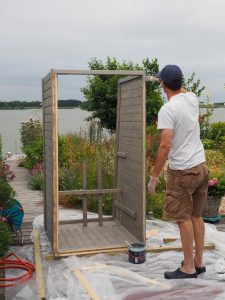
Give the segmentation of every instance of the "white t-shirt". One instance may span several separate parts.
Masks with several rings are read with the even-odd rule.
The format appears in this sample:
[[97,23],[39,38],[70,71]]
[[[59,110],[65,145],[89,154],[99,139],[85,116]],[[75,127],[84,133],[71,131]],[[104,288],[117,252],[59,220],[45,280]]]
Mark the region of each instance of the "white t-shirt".
[[162,106],[159,112],[158,117],[158,129],[174,129],[174,134],[171,147],[169,154],[169,165],[171,169],[178,170],[182,170],[191,168],[205,162],[205,154],[203,146],[200,139],[199,114],[199,109],[198,100],[195,94],[191,92],[186,93],[180,93],[170,98],[168,102]]

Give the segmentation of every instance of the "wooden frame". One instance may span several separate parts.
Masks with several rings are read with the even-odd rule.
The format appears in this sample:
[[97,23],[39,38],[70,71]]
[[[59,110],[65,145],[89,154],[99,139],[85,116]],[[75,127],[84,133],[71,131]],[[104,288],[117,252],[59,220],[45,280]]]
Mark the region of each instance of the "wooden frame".
[[[64,251],[59,250],[59,236],[58,201],[60,196],[75,194],[83,197],[83,213],[84,227],[87,227],[87,205],[86,196],[92,194],[98,195],[99,211],[100,209],[99,220],[100,227],[104,219],[101,212],[102,195],[111,193],[116,195],[115,198],[113,212],[113,217],[120,223],[123,218],[125,228],[129,231],[134,232],[134,235],[139,242],[145,243],[145,144],[145,87],[146,75],[145,71],[107,70],[56,70],[52,69],[42,80],[43,112],[44,144],[44,172],[45,176],[44,197],[44,212],[45,228],[52,245],[54,255],[59,256],[70,252],[74,254],[81,252],[76,250]],[[134,148],[138,146],[141,159],[140,163],[134,160],[136,153],[125,153],[117,142],[117,152],[116,159],[118,163],[116,170],[116,188],[110,189],[103,189],[101,179],[98,182],[98,189],[92,190],[87,190],[87,178],[83,177],[83,189],[71,191],[58,191],[58,118],[57,89],[58,75],[117,75],[128,76],[120,80],[118,84],[119,96],[118,102],[127,101],[128,106],[129,99],[122,100],[123,88],[127,89],[126,93],[128,98],[131,97],[131,104],[126,116],[126,111],[121,112],[123,106],[118,105],[119,118],[126,117],[128,122],[124,119],[124,125],[129,127],[128,135],[121,140],[130,148],[133,142]],[[118,177],[120,173],[119,168],[121,168],[119,160],[133,161],[133,169],[138,168],[139,182],[134,188],[141,191],[129,202],[133,203],[140,200],[140,207],[136,207],[130,208],[125,196],[129,191],[129,187],[126,187],[126,191],[120,188],[121,181]],[[139,133],[141,137],[137,144],[132,133],[132,128],[138,126]],[[120,120],[118,124],[117,134],[121,133]],[[102,178],[101,177],[101,169],[98,167],[98,178]],[[135,101],[139,100],[139,105],[136,110]],[[83,164],[83,173],[85,173],[86,166]],[[129,93],[129,89],[133,90]],[[130,192],[131,197],[133,192]]]

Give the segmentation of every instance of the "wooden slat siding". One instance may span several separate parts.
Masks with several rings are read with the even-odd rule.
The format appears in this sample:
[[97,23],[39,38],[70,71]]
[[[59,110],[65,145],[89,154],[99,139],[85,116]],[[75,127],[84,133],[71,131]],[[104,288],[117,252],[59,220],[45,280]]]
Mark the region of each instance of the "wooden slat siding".
[[47,81],[44,85],[44,93],[49,89],[53,88],[52,87],[52,83],[50,79],[49,81]]
[[[48,149],[46,146],[46,139],[45,134],[46,122],[43,121],[43,125],[44,131],[43,129],[44,135],[44,174],[45,178],[44,197],[44,213],[45,223],[45,227],[48,237],[52,243],[52,235],[50,231],[49,233],[49,229],[51,226],[51,215],[52,213],[50,209],[49,208],[49,200],[51,197],[51,190],[49,190],[49,176],[51,179],[51,175],[47,175],[47,171],[49,170],[49,166],[47,166],[48,162],[48,161],[46,158],[47,152],[48,154]],[[46,107],[46,100],[45,100],[47,97],[45,93],[43,91],[43,120],[45,120],[45,115],[46,115],[45,111]],[[45,90],[45,85],[43,82],[43,90]],[[48,102],[53,100],[52,99],[52,98],[49,98]],[[52,84],[52,82],[50,79],[50,84]],[[49,85],[49,80],[47,82]]]
[[142,115],[141,107],[138,107],[137,109],[136,105],[129,105],[127,106],[123,106],[121,109],[121,113],[123,114],[127,113],[125,114],[129,114],[133,115],[136,114],[140,116],[141,119]]
[[50,80],[51,80],[51,72],[49,72],[43,79],[43,83],[45,84],[46,83]]
[[48,237],[52,244],[52,246],[54,242],[53,231],[54,224],[53,226],[53,140],[52,131],[48,131],[53,128],[52,124],[53,106],[53,96],[54,92],[53,79],[52,72],[43,80],[43,118],[44,140],[44,156],[45,190],[45,205],[44,203],[45,209],[45,226]]
[[58,105],[57,84],[57,75],[53,69],[52,72],[52,76],[53,86],[52,84],[53,93],[52,97],[53,101],[53,131],[52,129],[53,135],[53,197],[52,201],[53,221],[53,226],[52,230],[53,234],[53,253],[57,253],[59,248],[58,237],[58,208],[59,204],[58,195]]
[[127,101],[132,100],[141,101],[141,99],[137,99],[138,96],[139,98],[142,94],[142,90],[140,87],[139,89],[135,89],[131,90],[123,91],[123,101],[124,101],[123,105],[124,107],[127,103]]
[[139,114],[129,114],[125,111],[127,110],[125,110],[123,121],[126,122],[132,122],[130,121],[135,122],[139,122],[141,118],[141,115]]
[[[126,152],[126,159],[118,157],[116,162],[117,174],[117,186],[123,189],[121,200],[118,194],[117,196],[116,217],[126,229],[134,234],[136,238],[145,243],[145,191],[145,149],[144,145],[145,133],[145,85],[144,78],[140,77],[140,78],[127,81],[123,80],[123,83],[119,83],[120,96],[118,100],[117,113],[117,117],[119,120],[117,124],[117,151]],[[126,105],[132,103],[132,107],[128,108]],[[128,99],[128,96],[130,96],[132,100]],[[121,209],[119,208],[119,204],[121,204]],[[137,113],[134,115],[135,109]],[[135,134],[131,131],[135,130]],[[134,221],[134,213],[136,218]]]
[[121,129],[136,130],[141,130],[141,129],[143,125],[143,124],[139,122],[135,122],[129,121],[131,122],[125,122],[121,121],[120,126]]
[[52,89],[53,88],[46,90],[44,93],[44,100],[50,98],[51,97],[53,92]]
[[[102,165],[101,161],[98,160],[97,165],[97,175],[98,185],[98,189],[102,189]],[[99,225],[102,226],[103,218],[103,214],[102,199],[102,195],[99,195],[98,198],[98,211],[99,221]]]
[[[46,212],[47,208],[46,197],[46,156],[45,143],[45,139],[44,137],[43,139],[43,158],[44,182],[43,186],[44,202],[44,226],[46,230],[47,224],[46,220],[47,218]],[[42,79],[42,120],[44,120],[45,109],[44,96],[44,90],[45,88],[44,79]],[[46,125],[44,121],[43,123],[43,132],[44,136],[45,137]]]
[[141,104],[141,100],[136,97],[129,97],[131,98],[127,98],[122,101],[124,101],[123,105],[124,109],[125,107],[136,106],[137,108],[137,104]]
[[[85,195],[83,195],[83,201],[82,205],[83,211],[83,226],[86,227],[87,227],[87,196]],[[82,171],[83,181],[83,188],[84,190],[87,189],[87,162],[85,161],[83,161],[83,165],[82,167],[83,173]]]
[[45,130],[48,131],[52,131],[52,123],[48,123],[42,122],[45,123]]
[[45,116],[50,115],[52,115],[52,106],[48,106],[46,107],[45,105]]
[[49,123],[53,123],[53,116],[48,114],[49,115],[45,115],[44,118],[44,122]]
[[44,121],[46,122],[44,123],[52,123],[53,116],[51,115],[45,115]]
[[50,106],[52,106],[52,98],[50,97],[46,99],[44,99],[44,104],[46,108]]
[[52,132],[50,131],[45,130],[45,135],[46,139],[50,140],[49,139],[51,138],[52,134]]

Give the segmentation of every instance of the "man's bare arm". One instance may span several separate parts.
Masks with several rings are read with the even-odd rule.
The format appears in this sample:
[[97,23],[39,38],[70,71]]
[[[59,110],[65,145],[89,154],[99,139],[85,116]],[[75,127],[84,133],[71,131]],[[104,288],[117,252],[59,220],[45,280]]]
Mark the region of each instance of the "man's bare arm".
[[171,146],[173,135],[173,130],[171,129],[163,129],[160,136],[161,140],[160,141],[160,145],[157,152],[155,165],[154,167],[151,175],[156,178],[160,176],[159,175],[168,157],[168,156]]

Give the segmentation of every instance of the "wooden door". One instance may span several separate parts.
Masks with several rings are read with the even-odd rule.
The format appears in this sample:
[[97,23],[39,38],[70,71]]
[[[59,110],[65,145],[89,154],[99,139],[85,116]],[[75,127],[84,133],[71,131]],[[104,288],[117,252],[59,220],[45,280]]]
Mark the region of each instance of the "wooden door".
[[146,228],[145,224],[146,220],[145,203],[146,199],[145,166],[145,121],[146,117],[145,112],[145,76],[133,77],[126,77],[120,80],[118,84],[117,124],[116,137],[116,156],[115,175],[116,185],[118,188],[122,188],[122,194],[118,194],[114,202],[114,217],[131,233],[141,242],[145,244],[145,232]]

